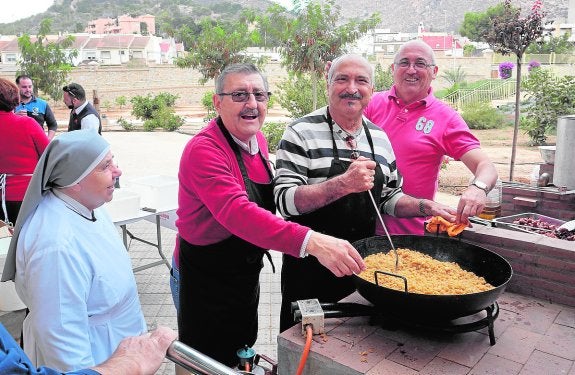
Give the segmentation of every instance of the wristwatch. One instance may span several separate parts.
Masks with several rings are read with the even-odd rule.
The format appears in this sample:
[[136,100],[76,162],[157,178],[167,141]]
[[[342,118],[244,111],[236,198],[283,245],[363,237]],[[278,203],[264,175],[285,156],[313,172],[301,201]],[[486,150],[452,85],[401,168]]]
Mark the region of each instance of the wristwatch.
[[490,190],[486,183],[476,179],[474,179],[471,184],[482,190],[487,194],[488,194]]

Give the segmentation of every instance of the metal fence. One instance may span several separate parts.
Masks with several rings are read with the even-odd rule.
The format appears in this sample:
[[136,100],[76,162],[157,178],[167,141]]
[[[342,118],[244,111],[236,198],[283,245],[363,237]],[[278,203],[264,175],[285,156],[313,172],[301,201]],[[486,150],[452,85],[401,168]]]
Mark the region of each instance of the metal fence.
[[481,85],[472,89],[460,89],[448,95],[442,99],[456,109],[459,110],[467,104],[482,102],[490,102],[494,100],[499,100],[509,98],[515,95],[516,91],[516,80],[510,79],[505,80],[497,79],[490,79]]

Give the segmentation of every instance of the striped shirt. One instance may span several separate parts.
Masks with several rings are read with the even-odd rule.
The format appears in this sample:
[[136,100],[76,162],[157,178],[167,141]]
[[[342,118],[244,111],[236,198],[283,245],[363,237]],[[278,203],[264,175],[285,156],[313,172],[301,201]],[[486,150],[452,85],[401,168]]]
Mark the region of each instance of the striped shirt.
[[[335,141],[338,152],[339,158],[343,160],[350,160],[352,151],[344,140],[347,135],[337,123],[333,122],[333,132],[331,132],[327,120],[327,107],[323,107],[295,121],[287,127],[281,140],[276,153],[276,174],[274,190],[274,194],[276,205],[282,216],[287,217],[299,215],[294,199],[297,186],[317,184],[327,180],[331,163],[334,158],[332,136]],[[364,117],[364,122],[369,130],[373,143],[374,148],[375,160],[381,167],[384,177],[380,208],[385,213],[393,215],[395,210],[395,205],[400,197],[404,195],[401,189],[402,179],[397,169],[395,156],[390,142],[386,134],[378,127]],[[360,155],[373,160],[370,146],[363,127],[360,133],[356,136],[357,146]]]

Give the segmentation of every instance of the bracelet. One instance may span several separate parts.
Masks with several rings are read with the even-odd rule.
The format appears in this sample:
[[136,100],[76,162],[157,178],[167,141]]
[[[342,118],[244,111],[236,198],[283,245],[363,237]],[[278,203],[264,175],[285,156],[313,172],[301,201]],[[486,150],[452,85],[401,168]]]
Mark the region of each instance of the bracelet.
[[419,208],[419,212],[424,216],[428,216],[425,210],[425,199],[420,199],[418,203]]

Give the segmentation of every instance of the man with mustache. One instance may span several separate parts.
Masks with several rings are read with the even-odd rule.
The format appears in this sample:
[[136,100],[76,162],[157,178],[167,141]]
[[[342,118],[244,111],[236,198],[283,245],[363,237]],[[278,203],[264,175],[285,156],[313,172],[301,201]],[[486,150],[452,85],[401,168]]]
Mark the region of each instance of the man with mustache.
[[[289,220],[308,226],[318,232],[337,236],[352,242],[374,235],[377,216],[374,202],[381,214],[403,217],[438,215],[451,221],[455,221],[455,210],[451,208],[429,200],[420,200],[405,194],[401,191],[402,179],[396,165],[394,153],[386,133],[362,116],[373,92],[373,69],[365,59],[356,55],[343,55],[332,62],[328,74],[328,106],[317,110],[295,121],[286,128],[276,154],[277,170],[274,192],[276,204],[281,214]],[[355,288],[350,277],[335,278],[312,257],[297,259],[284,256],[282,270],[282,302],[280,324],[281,332],[294,324],[290,306],[293,301],[317,297],[322,302],[336,302],[353,292]]]
[[179,299],[178,324],[180,341],[229,366],[238,365],[237,351],[246,345],[251,346],[256,342],[258,327],[259,277],[265,255],[271,260],[267,248],[285,253],[287,258],[299,258],[305,254],[317,260],[335,278],[359,272],[365,267],[361,257],[349,242],[319,233],[299,224],[288,222],[275,215],[273,196],[273,174],[270,166],[267,143],[261,130],[266,114],[270,93],[267,81],[255,66],[247,63],[227,66],[216,79],[213,103],[219,115],[189,141],[183,152],[180,163],[177,219],[178,237],[175,262],[179,269]]

